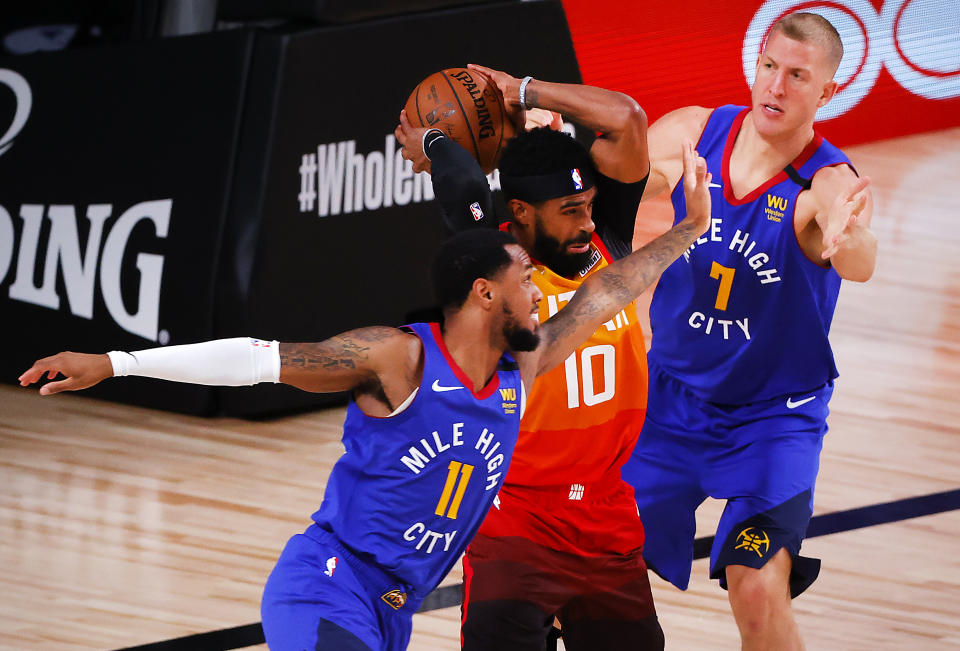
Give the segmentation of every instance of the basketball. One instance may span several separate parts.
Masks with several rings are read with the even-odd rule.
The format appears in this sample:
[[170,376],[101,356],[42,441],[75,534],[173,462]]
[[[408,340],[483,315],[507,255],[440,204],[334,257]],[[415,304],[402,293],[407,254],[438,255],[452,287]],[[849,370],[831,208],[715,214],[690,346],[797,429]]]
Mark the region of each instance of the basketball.
[[507,141],[515,135],[515,127],[507,117],[502,97],[498,89],[483,76],[465,68],[450,68],[432,74],[418,84],[406,102],[405,109],[409,120],[414,127],[430,127],[439,129],[462,146],[474,156],[485,173],[489,174],[495,169],[501,152]]

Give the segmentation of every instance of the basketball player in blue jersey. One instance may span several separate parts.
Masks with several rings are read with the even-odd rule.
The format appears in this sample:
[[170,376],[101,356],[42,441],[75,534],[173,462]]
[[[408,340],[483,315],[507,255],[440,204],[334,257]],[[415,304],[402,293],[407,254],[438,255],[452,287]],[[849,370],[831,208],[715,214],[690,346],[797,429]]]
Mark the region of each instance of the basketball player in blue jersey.
[[708,496],[727,501],[711,550],[710,575],[727,588],[744,649],[789,650],[803,648],[789,601],[809,586],[819,573],[819,561],[798,555],[812,511],[814,487],[836,369],[828,337],[841,279],[865,282],[874,271],[877,243],[869,228],[872,206],[866,179],[859,179],[846,156],[814,132],[815,111],[830,101],[838,86],[832,79],[843,54],[839,35],[830,23],[814,13],[789,14],[773,26],[759,59],[750,107],[684,108],[668,114],[651,126],[648,137],[652,167],[644,198],[669,190],[678,217],[685,213],[684,193],[674,187],[681,175],[681,162],[670,149],[683,138],[696,140],[712,174],[713,209],[709,230],[664,273],[652,299],[649,401],[646,424],[622,476],[634,486],[638,507],[647,531],[645,554],[649,567],[681,589],[687,588],[693,554],[696,508]]
[[[573,350],[634,299],[705,230],[710,211],[709,176],[689,141],[684,144],[684,164],[689,216],[647,246],[590,276],[562,312],[539,325],[537,315],[541,292],[532,281],[532,261],[510,234],[492,230],[470,231],[451,238],[439,251],[432,273],[445,324],[414,324],[405,328],[369,327],[344,333],[320,343],[280,343],[241,338],[102,355],[64,353],[38,361],[19,378],[23,386],[61,373],[67,378],[43,385],[41,394],[85,388],[111,376],[135,375],[202,384],[241,385],[273,380],[316,392],[352,391],[342,437],[346,451],[330,474],[324,499],[307,531],[290,539],[267,582],[262,601],[263,629],[270,648],[286,650],[397,650],[406,649],[416,608],[459,558],[496,497],[517,440],[525,393],[535,378],[561,363]],[[569,171],[542,183],[572,184]]]

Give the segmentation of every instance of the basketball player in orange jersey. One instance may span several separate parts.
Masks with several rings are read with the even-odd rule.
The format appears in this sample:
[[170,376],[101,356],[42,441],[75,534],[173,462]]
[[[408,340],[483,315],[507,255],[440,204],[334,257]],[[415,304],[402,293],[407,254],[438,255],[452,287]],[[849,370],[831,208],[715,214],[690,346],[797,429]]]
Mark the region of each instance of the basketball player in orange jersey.
[[842,279],[866,282],[876,266],[877,240],[869,228],[872,206],[866,180],[858,178],[845,155],[814,131],[815,112],[830,101],[838,87],[833,78],[842,57],[841,37],[829,22],[814,13],[789,14],[773,26],[758,62],[751,106],[686,107],[665,115],[649,129],[652,169],[644,198],[669,190],[678,217],[685,213],[682,191],[677,189],[682,163],[673,150],[683,139],[695,139],[714,177],[711,229],[660,278],[650,309],[652,335],[648,415],[636,449],[622,474],[636,489],[637,506],[648,530],[644,554],[650,568],[683,590],[687,587],[693,554],[696,508],[708,496],[727,501],[711,550],[710,576],[727,588],[744,649],[799,650],[803,645],[791,610],[791,599],[809,586],[819,573],[819,560],[798,555],[812,512],[814,486],[836,368],[827,336]]
[[[640,649],[663,649],[664,640],[654,608],[646,567],[641,554],[644,534],[630,486],[621,479],[621,470],[635,444],[645,416],[647,376],[644,339],[633,303],[603,325],[560,366],[542,377],[532,389],[511,467],[494,505],[464,557],[465,592],[461,643],[466,651],[542,650],[555,616],[561,621],[565,647],[570,651]],[[522,132],[506,146],[499,163],[500,180],[511,215],[504,228],[515,235],[534,261],[534,279],[544,296],[538,316],[542,321],[563,310],[587,278],[630,252],[636,212],[648,172],[645,113],[626,95],[598,88],[518,78],[474,65],[469,69],[493,79],[514,112],[537,107],[554,111],[600,134],[588,150],[568,135],[545,127]],[[396,134],[415,170],[430,169],[447,224],[453,230],[497,225],[486,178],[468,152],[436,130],[413,129],[403,114]]]

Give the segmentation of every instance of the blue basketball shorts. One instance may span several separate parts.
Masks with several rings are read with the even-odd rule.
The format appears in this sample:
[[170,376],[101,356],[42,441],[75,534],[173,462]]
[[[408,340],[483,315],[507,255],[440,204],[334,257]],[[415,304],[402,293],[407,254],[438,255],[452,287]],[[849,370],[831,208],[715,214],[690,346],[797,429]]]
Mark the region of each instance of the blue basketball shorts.
[[832,382],[813,390],[739,406],[711,404],[693,395],[683,384],[651,366],[647,415],[637,446],[621,474],[634,487],[637,504],[646,533],[644,556],[650,568],[680,589],[687,589],[693,558],[697,507],[709,496],[726,502],[711,548],[710,575],[726,588],[725,569],[729,564],[760,568],[782,547],[792,556],[791,594],[795,597],[810,585],[819,573],[819,560],[798,556],[812,512],[813,498],[823,437],[827,430],[828,403],[833,391]]
[[[303,534],[294,535],[287,543],[265,586],[261,607],[262,623],[267,644],[272,651],[403,651],[408,645],[412,627],[412,617],[420,602],[406,598],[405,591],[382,572],[362,562],[339,545],[335,537],[313,525]],[[404,604],[397,600],[402,592]]]

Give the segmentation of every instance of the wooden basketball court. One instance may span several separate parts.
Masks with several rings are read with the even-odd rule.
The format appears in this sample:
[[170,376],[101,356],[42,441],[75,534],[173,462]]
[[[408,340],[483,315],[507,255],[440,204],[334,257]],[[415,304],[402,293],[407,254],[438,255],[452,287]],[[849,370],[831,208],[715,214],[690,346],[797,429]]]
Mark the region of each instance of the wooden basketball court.
[[[339,440],[343,408],[263,422],[189,417],[102,402],[77,394],[41,398],[35,391],[4,385],[0,394],[0,649],[107,649],[133,646],[258,622],[261,586],[288,537],[304,528],[322,498],[325,479],[342,449]],[[881,245],[876,275],[867,285],[844,283],[832,335],[840,370],[821,467],[815,513],[823,514],[960,488],[960,233],[956,192],[960,184],[960,128],[849,148],[848,153],[860,171],[872,177],[876,208],[873,226]],[[793,604],[808,649],[958,649],[960,640],[960,509],[812,538],[804,544],[804,554],[824,559],[820,580]],[[657,605],[670,650],[738,649],[739,638],[723,591],[707,577],[707,560],[697,560],[689,591],[682,593],[654,578]],[[416,615],[411,650],[458,649],[457,606]],[[697,536],[711,536],[721,505],[707,502],[699,512]],[[666,227],[662,210],[642,227],[641,240]],[[460,583],[459,567],[443,583]],[[38,358],[57,351],[36,350]]]

